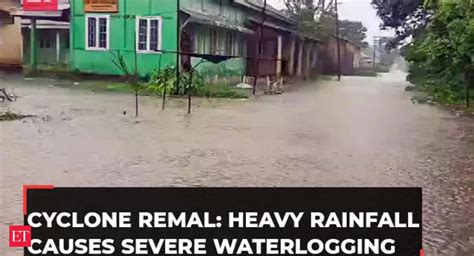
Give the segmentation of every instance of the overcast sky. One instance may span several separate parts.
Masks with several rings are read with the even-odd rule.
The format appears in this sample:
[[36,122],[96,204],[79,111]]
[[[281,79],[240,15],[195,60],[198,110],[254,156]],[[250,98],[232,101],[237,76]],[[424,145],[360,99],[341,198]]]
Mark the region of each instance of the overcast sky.
[[[368,30],[368,40],[372,41],[373,36],[392,36],[394,33],[387,31],[383,31],[379,29],[380,19],[376,16],[376,12],[370,4],[371,0],[339,0],[339,11],[340,19],[345,19],[357,21],[361,21]],[[268,0],[268,3],[272,4],[276,8],[280,9],[285,7],[283,0]]]

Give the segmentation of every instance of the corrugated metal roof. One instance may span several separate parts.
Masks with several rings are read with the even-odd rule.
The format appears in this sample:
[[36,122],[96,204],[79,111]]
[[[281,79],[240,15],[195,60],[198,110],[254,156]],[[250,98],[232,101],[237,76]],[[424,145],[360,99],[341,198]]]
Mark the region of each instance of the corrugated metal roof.
[[[272,22],[266,21],[265,21],[263,25],[269,27],[279,30],[281,30],[294,33],[295,32],[298,30],[294,27],[286,26],[282,26]],[[256,18],[249,18],[249,20],[255,23],[261,24],[261,20]]]
[[[272,17],[288,23],[296,24],[296,21],[293,19],[284,14],[282,11],[278,10],[267,3],[266,8],[266,14]],[[257,11],[261,11],[263,9],[264,5],[263,0],[231,0],[235,3],[244,6],[248,8],[251,8]]]
[[197,12],[185,9],[182,8],[181,11],[189,15],[190,17],[188,21],[188,22],[193,23],[205,24],[206,25],[224,28],[231,30],[240,31],[238,32],[252,34],[253,32],[252,30],[248,29],[241,25],[231,21],[218,16],[215,16],[200,12]]

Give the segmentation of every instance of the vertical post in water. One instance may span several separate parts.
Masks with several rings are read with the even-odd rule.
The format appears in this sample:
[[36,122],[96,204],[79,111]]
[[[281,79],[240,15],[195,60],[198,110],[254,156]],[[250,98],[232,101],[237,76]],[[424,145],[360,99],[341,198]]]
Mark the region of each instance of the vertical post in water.
[[[139,97],[138,93],[139,87],[138,82],[139,84],[138,77],[138,73],[137,54],[137,49],[138,48],[134,47],[134,68],[133,81],[133,85],[135,92],[135,117],[138,117],[139,113]],[[135,38],[135,42],[136,40],[137,38]],[[136,37],[136,35],[134,36]]]
[[61,46],[60,33],[58,30],[56,33],[56,64],[60,65],[60,60]]
[[376,59],[377,43],[377,37],[374,37],[373,48],[373,71],[376,72]]
[[33,18],[31,19],[30,30],[30,66],[31,72],[35,72],[37,69],[37,32],[36,27],[37,29],[37,23],[35,18]]
[[341,71],[342,73],[341,65],[340,46],[340,40],[339,29],[339,25],[338,6],[338,2],[339,1],[335,0],[335,9],[336,15],[335,13],[336,22],[335,20],[336,26],[336,33],[337,51],[337,57],[338,81],[342,80],[341,79]]
[[[162,97],[162,110],[166,109],[165,108],[166,96],[166,86],[167,85],[163,86]],[[159,60],[158,67],[158,71],[161,71],[162,63],[162,54],[159,54]]]
[[187,92],[188,96],[188,114],[191,114],[191,108],[192,102],[191,95],[191,91],[194,87],[193,86],[193,70],[191,70],[190,73],[190,77],[189,84]]

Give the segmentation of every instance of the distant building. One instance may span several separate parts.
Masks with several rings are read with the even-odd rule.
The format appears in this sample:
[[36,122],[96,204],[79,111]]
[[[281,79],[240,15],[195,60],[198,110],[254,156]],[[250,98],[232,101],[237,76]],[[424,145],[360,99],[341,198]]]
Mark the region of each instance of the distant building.
[[[362,57],[361,48],[359,45],[344,38],[340,38],[339,42],[340,46],[340,51],[339,53],[341,65],[341,73],[344,75],[350,75],[354,74],[356,70],[360,67],[361,57]],[[338,65],[337,40],[336,37],[332,37],[327,44],[327,51],[329,54],[329,62],[325,71],[329,74],[336,74],[339,68]]]
[[373,57],[369,56],[367,53],[363,52],[361,54],[360,67],[363,68],[373,68]]

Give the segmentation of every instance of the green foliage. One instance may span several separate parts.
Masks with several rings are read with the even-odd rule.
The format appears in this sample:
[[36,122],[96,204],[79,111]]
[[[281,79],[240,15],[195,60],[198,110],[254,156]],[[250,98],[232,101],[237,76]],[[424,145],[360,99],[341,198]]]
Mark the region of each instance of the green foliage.
[[150,79],[147,85],[146,90],[156,94],[161,94],[164,92],[171,95],[187,95],[189,89],[191,94],[199,88],[204,85],[204,80],[202,76],[195,70],[191,70],[192,74],[180,72],[180,80],[179,86],[177,86],[176,71],[176,67],[172,66],[168,66],[161,70],[156,70],[151,73]]
[[367,32],[367,28],[359,21],[344,20],[340,20],[339,27],[339,32],[341,37],[351,41],[362,47],[366,47],[369,45],[368,44],[365,40],[367,36],[366,34]]
[[168,66],[161,70],[155,70],[151,73],[149,81],[147,85],[147,90],[156,94],[161,94],[164,92],[167,94],[171,94],[176,91],[176,68],[172,66]]
[[205,78],[211,78],[217,75],[219,77],[231,77],[242,76],[243,74],[238,70],[234,70],[227,68],[224,62],[222,62],[218,64],[207,65],[209,66],[204,66],[201,70],[200,75]]
[[181,73],[180,78],[180,85],[178,89],[176,86],[176,70],[174,66],[169,66],[161,70],[156,70],[151,74],[149,82],[146,85],[144,90],[152,94],[162,94],[164,90],[169,95],[186,95],[189,93],[194,96],[222,98],[247,98],[246,92],[229,86],[216,84],[217,85],[206,85],[204,81],[204,75],[196,70],[192,70],[192,77],[190,73]]
[[326,41],[335,33],[335,12],[334,8],[335,6],[333,1],[319,0],[307,0],[303,1],[299,0],[284,0],[287,9],[286,11],[289,16],[298,22],[298,35],[311,38],[315,38]]
[[437,8],[434,16],[432,22],[425,31],[417,36],[414,41],[405,50],[406,59],[410,62],[409,67],[409,81],[429,92],[438,100],[447,103],[460,103],[465,97],[464,93],[473,82],[470,74],[474,71],[473,65],[474,51],[474,12],[471,0],[459,0],[457,1],[442,1],[438,2]]

